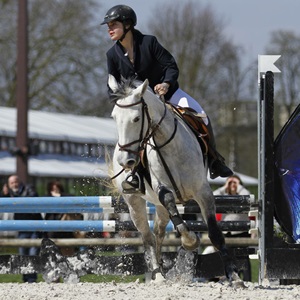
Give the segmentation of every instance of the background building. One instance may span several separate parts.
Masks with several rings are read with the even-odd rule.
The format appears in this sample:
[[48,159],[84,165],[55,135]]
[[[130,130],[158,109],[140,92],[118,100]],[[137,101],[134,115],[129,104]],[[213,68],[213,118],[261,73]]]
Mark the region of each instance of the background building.
[[[50,180],[58,179],[63,181],[68,191],[74,194],[92,194],[100,188],[101,188],[100,179],[106,178],[108,173],[107,163],[105,161],[105,153],[112,154],[117,138],[115,123],[112,119],[87,116],[78,116],[65,114],[44,112],[30,110],[28,114],[28,124],[29,146],[30,152],[28,163],[29,181],[35,185],[42,196],[45,192],[46,183]],[[10,108],[0,107],[0,181],[3,184],[8,176],[16,172],[16,133],[17,113],[15,108]]]
[[[87,195],[99,195],[106,191],[101,181],[108,177],[108,164],[106,161],[106,154],[112,157],[113,150],[117,140],[116,126],[114,120],[110,118],[103,118],[87,116],[83,116],[30,110],[28,114],[28,123],[29,145],[30,153],[28,162],[28,166],[30,182],[36,186],[40,195],[45,195],[46,184],[49,180],[58,179],[64,183],[69,193],[78,195],[82,194]],[[16,172],[16,142],[15,144],[16,131],[17,113],[15,108],[0,107],[0,180],[2,185],[5,182],[8,176]],[[246,186],[256,186],[258,179],[238,173]],[[223,185],[226,179],[218,178],[214,180],[210,180],[211,184],[218,185]]]

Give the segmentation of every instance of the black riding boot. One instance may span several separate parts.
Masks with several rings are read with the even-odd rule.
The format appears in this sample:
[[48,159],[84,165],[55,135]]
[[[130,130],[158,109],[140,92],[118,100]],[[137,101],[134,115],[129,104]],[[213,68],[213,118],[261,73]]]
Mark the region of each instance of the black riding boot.
[[143,180],[143,179],[137,172],[134,174],[129,174],[126,178],[122,183],[122,187],[124,195],[125,194],[144,194],[145,192],[145,188]]
[[221,177],[228,177],[232,175],[234,175],[233,174],[232,170],[228,167],[226,166],[225,161],[225,160],[216,149],[216,145],[214,135],[211,124],[209,119],[209,122],[207,128],[209,133],[208,156],[208,163],[210,174],[211,179],[214,179],[220,176]]

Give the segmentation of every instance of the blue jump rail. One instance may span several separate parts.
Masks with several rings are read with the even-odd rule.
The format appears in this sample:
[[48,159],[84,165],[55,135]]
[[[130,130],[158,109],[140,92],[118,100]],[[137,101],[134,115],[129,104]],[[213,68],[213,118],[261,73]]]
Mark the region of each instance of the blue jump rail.
[[[71,196],[69,197],[20,197],[10,198],[12,197],[1,198],[0,205],[0,213],[6,212],[13,213],[92,213],[128,213],[128,208],[123,199],[115,199],[110,196]],[[247,195],[245,196],[215,196],[217,212],[222,213],[227,213],[231,212],[240,213],[249,211],[250,205],[254,203],[254,195]],[[189,206],[182,206],[178,205],[178,209],[180,214],[189,213],[201,213],[200,209],[197,205]],[[147,212],[151,214],[155,213],[155,206],[152,204],[147,202]]]
[[[88,221],[90,220],[82,221],[45,221],[23,220],[5,220],[0,222],[0,231],[23,231],[27,232],[29,231],[52,232],[50,231],[59,232],[72,232],[76,231],[99,232],[109,232],[132,231],[137,231],[137,230],[132,221],[118,221],[112,220]],[[255,226],[255,221],[223,221],[219,222],[220,228],[224,231],[247,231]],[[207,231],[207,225],[202,221],[185,221],[190,230],[200,232]],[[174,226],[171,221],[167,225],[166,232],[175,232]],[[150,228],[153,230],[154,221],[148,221]]]

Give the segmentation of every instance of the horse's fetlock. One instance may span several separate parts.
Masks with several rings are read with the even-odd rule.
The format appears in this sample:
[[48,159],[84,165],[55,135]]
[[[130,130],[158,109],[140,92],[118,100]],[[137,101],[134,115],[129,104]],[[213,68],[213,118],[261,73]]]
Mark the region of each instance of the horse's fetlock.
[[180,215],[176,215],[174,216],[170,216],[170,218],[175,228],[177,229],[177,227],[183,224],[184,224],[182,219]]
[[181,234],[182,232],[186,232],[189,231],[186,225],[182,222],[181,223],[175,226],[178,233]]

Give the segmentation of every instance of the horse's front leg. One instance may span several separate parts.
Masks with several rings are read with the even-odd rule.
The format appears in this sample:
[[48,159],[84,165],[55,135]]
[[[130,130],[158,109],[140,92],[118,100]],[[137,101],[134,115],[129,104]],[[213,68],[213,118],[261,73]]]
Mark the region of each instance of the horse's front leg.
[[148,220],[145,200],[138,196],[132,195],[126,200],[129,210],[131,219],[139,232],[140,232],[145,250],[145,260],[148,268],[152,273],[152,279],[163,279],[162,276],[158,276],[157,273],[160,273],[160,262],[157,258],[155,237],[154,236],[149,225]]
[[153,230],[155,235],[156,241],[156,249],[157,259],[160,263],[162,261],[161,256],[162,248],[162,244],[165,237],[166,231],[166,227],[169,221],[170,220],[168,211],[166,210],[164,206],[161,206],[157,205],[156,208],[156,214],[155,218],[154,229]]
[[162,204],[167,210],[169,214],[169,216],[174,226],[181,237],[182,246],[187,250],[191,250],[192,251],[199,247],[200,241],[198,237],[194,232],[190,231],[180,215],[176,206],[176,201],[174,196],[172,192],[162,185],[159,189],[159,194],[158,192],[159,199]]

